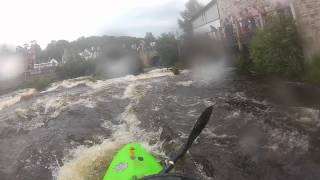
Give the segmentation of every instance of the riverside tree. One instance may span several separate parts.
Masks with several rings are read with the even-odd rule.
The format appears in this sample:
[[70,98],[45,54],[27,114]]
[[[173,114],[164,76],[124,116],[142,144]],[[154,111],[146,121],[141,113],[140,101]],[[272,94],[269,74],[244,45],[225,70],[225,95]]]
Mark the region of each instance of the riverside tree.
[[203,5],[196,0],[189,0],[185,5],[185,10],[180,13],[181,17],[178,20],[179,27],[183,30],[185,38],[191,35],[192,33],[192,25],[190,21],[195,14],[200,11],[203,7]]
[[179,58],[178,51],[178,43],[173,33],[164,33],[157,39],[156,44],[156,49],[161,59],[161,64],[164,66],[168,67],[173,65],[177,62]]

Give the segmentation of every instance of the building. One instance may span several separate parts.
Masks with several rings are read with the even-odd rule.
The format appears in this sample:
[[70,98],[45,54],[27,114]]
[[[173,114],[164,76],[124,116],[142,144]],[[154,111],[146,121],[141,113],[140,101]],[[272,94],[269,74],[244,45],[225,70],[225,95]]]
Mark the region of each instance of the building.
[[[206,33],[215,37],[222,33],[223,39],[227,39],[227,41],[235,43],[241,48],[241,44],[248,43],[251,38],[256,27],[262,27],[266,24],[266,16],[279,13],[294,17],[297,21],[298,28],[303,41],[303,45],[306,57],[310,57],[315,54],[320,52],[320,0],[213,0],[208,4],[190,20],[193,26],[194,35]],[[229,36],[236,36],[234,38]]]
[[198,35],[199,34],[203,34],[205,33],[210,35],[214,37],[217,37],[218,35],[218,31],[221,27],[221,21],[220,14],[217,2],[218,1],[214,0],[209,3],[191,19],[192,27],[193,25],[193,30],[194,34]]
[[35,62],[35,55],[34,50],[30,48],[26,45],[25,46],[25,47],[18,46],[16,49],[16,53],[22,57],[23,57],[24,63],[23,62],[24,66],[24,70],[25,72],[29,70],[33,69]]
[[31,71],[33,71],[34,66],[36,59],[35,51],[34,49],[29,47],[28,44],[25,44],[24,47],[18,46],[16,49],[16,53],[21,56],[24,62],[23,61],[24,66],[23,79],[25,80],[29,79],[31,75]]
[[[193,31],[195,35],[205,33],[215,37],[221,32],[225,38],[227,36],[226,31],[230,31],[226,28],[231,28],[235,29],[234,34],[239,36],[247,33],[251,30],[255,30],[255,27],[263,27],[265,21],[264,17],[269,14],[285,9],[287,14],[290,14],[290,17],[294,12],[294,10],[290,3],[285,0],[225,0],[213,0],[209,3],[192,18],[191,21],[193,27]],[[279,3],[275,2],[279,1]]]
[[58,62],[57,60],[53,59],[52,58],[49,62],[45,63],[34,64],[34,68],[33,69],[38,70],[42,71],[41,70],[50,68],[57,67],[59,63]]
[[31,79],[29,78],[37,77],[42,75],[54,73],[55,72],[55,68],[59,65],[58,61],[54,59],[51,59],[49,62],[45,63],[34,64],[33,68],[28,70],[26,73],[27,73],[26,80]]
[[24,80],[28,80],[34,77],[39,76],[44,74],[48,74],[53,73],[58,65],[59,64],[57,60],[53,59],[46,63],[41,63],[37,64],[35,63],[36,61],[35,49],[26,45],[25,46],[25,47],[18,46],[16,49],[16,53],[20,56],[21,56],[23,61],[24,66],[23,73],[21,78]]
[[320,53],[320,0],[294,0],[293,4],[295,11],[295,15],[299,26],[298,27],[303,41],[303,45],[305,53],[305,55],[309,58],[310,58],[314,55]]
[[[242,17],[247,15],[254,16],[258,16],[266,12],[268,12],[273,11],[281,6],[284,6],[286,0],[280,0],[282,1],[274,0],[217,0],[219,7],[221,19],[224,20],[227,18],[231,17],[236,18],[242,18]],[[276,2],[278,1],[279,3]]]

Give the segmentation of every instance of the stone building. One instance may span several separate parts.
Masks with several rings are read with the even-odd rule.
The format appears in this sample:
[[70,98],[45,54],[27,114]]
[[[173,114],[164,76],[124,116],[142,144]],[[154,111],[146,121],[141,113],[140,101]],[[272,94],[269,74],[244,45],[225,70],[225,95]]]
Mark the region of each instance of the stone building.
[[293,4],[294,4],[296,16],[300,33],[303,41],[303,46],[305,51],[305,55],[309,58],[318,53],[319,55],[320,51],[320,0],[295,0]]
[[[281,12],[291,16],[296,19],[298,27],[301,37],[306,57],[310,57],[317,53],[320,53],[320,0],[213,0],[201,10],[192,20],[195,33],[204,32],[212,32],[212,26],[216,29],[223,28],[225,33],[227,24],[232,24],[232,22],[236,21],[242,25],[245,24],[241,21],[250,17],[254,17],[251,21],[255,21],[255,26],[263,27],[265,22],[263,16],[270,14]],[[248,37],[242,38],[241,35],[241,30],[237,29],[235,33],[239,37],[236,43],[241,44],[241,39],[246,39],[243,41],[248,41]],[[243,37],[244,36],[251,33],[242,33]],[[208,17],[215,17],[213,22],[213,18],[208,20]],[[233,25],[235,27],[234,22]]]
[[280,8],[289,7],[293,16],[296,19],[299,30],[303,44],[304,49],[306,57],[310,58],[315,54],[320,52],[320,0],[217,0],[220,12],[220,17],[222,20],[230,16],[241,16],[241,12],[248,10],[251,15],[256,16],[260,13],[267,12],[265,13],[271,12]]
[[242,14],[246,13],[247,11],[250,15],[254,16],[258,16],[262,13],[269,12],[276,10],[278,8],[284,7],[289,5],[288,1],[284,0],[217,0],[217,3],[219,7],[220,12],[220,16],[222,20],[231,16],[236,18],[240,18]]
[[206,5],[203,9],[196,14],[195,14],[191,20],[193,28],[193,32],[196,34],[209,33],[211,33],[213,28],[216,32],[221,26],[221,21],[218,7],[216,1],[212,1]]

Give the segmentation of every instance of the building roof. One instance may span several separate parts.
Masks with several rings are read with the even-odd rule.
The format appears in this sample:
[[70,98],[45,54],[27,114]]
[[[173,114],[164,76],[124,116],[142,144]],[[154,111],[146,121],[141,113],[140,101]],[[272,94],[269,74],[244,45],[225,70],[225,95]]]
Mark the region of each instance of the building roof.
[[53,58],[48,62],[50,63],[54,63],[59,64],[59,62]]
[[211,7],[216,4],[217,1],[215,0],[210,1],[205,7],[204,7],[195,14],[190,20],[191,21],[192,21],[199,17],[200,16],[202,16],[200,15]]

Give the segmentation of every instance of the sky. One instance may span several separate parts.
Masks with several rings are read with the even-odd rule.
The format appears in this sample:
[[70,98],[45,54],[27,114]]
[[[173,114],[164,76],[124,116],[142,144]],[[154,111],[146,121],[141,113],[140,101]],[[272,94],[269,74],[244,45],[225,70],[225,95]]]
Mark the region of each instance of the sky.
[[[164,32],[174,32],[178,29],[177,20],[179,13],[184,9],[184,5],[188,0],[0,0],[0,44],[21,45],[35,39],[44,49],[51,40],[56,40],[63,39],[71,41],[83,36],[102,35],[123,35],[140,37],[144,37],[146,32],[151,32],[156,36]],[[198,0],[205,5],[211,0]]]

